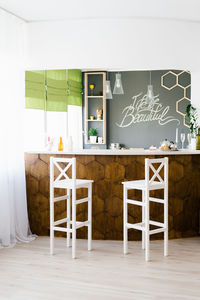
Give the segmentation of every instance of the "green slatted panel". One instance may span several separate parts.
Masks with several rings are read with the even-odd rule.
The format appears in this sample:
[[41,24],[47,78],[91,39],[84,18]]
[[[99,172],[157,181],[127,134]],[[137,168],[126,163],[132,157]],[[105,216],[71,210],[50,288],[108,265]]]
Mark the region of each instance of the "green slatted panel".
[[77,69],[71,69],[67,70],[67,79],[69,92],[68,97],[68,103],[69,105],[73,105],[82,106],[82,75],[81,70]]
[[26,71],[25,74],[25,107],[31,109],[37,109],[44,110],[45,108],[45,76],[44,71]]
[[66,70],[47,70],[46,73],[47,94],[47,103],[46,105],[47,111],[55,111],[60,112],[67,111],[67,85]]
[[45,110],[45,84],[47,89],[47,98],[46,107],[47,111],[59,111],[57,112],[67,111],[67,105],[73,105],[82,106],[82,75],[81,70],[75,69],[68,70],[46,70],[46,81],[45,78],[45,71],[26,71],[25,75],[25,79],[26,87],[25,86],[26,94],[26,108],[38,109]]

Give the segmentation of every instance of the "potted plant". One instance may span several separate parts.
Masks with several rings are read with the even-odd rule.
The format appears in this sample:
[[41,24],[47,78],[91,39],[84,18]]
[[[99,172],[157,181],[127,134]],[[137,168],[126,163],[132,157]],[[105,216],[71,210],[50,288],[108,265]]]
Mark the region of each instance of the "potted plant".
[[97,136],[97,129],[91,128],[89,130],[90,139],[90,143],[94,144],[95,142],[96,144]]
[[186,107],[186,124],[189,126],[191,134],[191,143],[190,148],[193,150],[197,149],[196,148],[196,136],[198,132],[198,118],[197,109],[190,104]]

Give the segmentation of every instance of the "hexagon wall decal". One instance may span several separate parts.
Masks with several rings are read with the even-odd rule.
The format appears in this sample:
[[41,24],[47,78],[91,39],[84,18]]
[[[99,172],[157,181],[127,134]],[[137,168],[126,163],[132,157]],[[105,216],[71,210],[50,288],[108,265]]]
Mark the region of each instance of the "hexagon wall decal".
[[184,89],[184,97],[188,99],[189,101],[191,98],[191,84],[190,86]]
[[168,72],[161,76],[161,86],[162,86],[167,89],[170,90],[174,89],[173,88],[177,86],[178,82],[178,78],[177,74],[171,71],[168,71]]
[[190,103],[190,99],[188,99],[184,97],[180,99],[176,102],[176,111],[184,117],[184,125],[188,127],[189,127],[186,123],[186,113],[185,113],[187,105]]
[[191,101],[190,96],[190,91],[191,83],[188,84],[189,81],[190,83],[190,76],[191,76],[189,71],[181,71],[181,72],[177,74],[172,71],[169,71],[167,72],[161,76],[161,86],[166,89],[169,90],[171,90],[177,87],[178,86],[183,89],[184,95],[184,97],[183,98],[179,98],[176,102],[176,112],[181,115],[183,116],[183,122],[184,126],[189,127],[186,123],[186,113],[184,113],[180,108],[182,100],[183,101]]
[[191,86],[191,84],[188,84],[188,81],[190,81],[190,72],[188,71],[182,71],[182,72],[178,74],[178,85],[183,88],[183,89]]

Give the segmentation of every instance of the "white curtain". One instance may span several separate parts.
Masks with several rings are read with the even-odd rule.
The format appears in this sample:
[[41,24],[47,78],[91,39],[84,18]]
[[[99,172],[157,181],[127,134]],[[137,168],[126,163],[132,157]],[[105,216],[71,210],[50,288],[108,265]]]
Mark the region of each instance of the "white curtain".
[[23,22],[5,12],[0,9],[0,247],[9,247],[15,245],[16,242],[25,242],[33,240],[34,238],[30,231],[29,226],[27,210],[26,192],[24,163],[23,142],[23,126],[24,90],[23,84],[24,80],[23,64],[24,58],[24,26]]

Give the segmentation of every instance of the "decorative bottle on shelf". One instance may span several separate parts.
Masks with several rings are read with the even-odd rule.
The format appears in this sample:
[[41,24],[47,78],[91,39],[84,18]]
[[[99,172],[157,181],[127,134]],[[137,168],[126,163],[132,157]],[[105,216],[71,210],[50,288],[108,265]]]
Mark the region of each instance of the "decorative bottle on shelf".
[[97,109],[96,112],[97,116],[97,120],[102,120],[102,109]]
[[60,137],[60,141],[58,145],[58,151],[63,151],[63,144],[62,137]]

